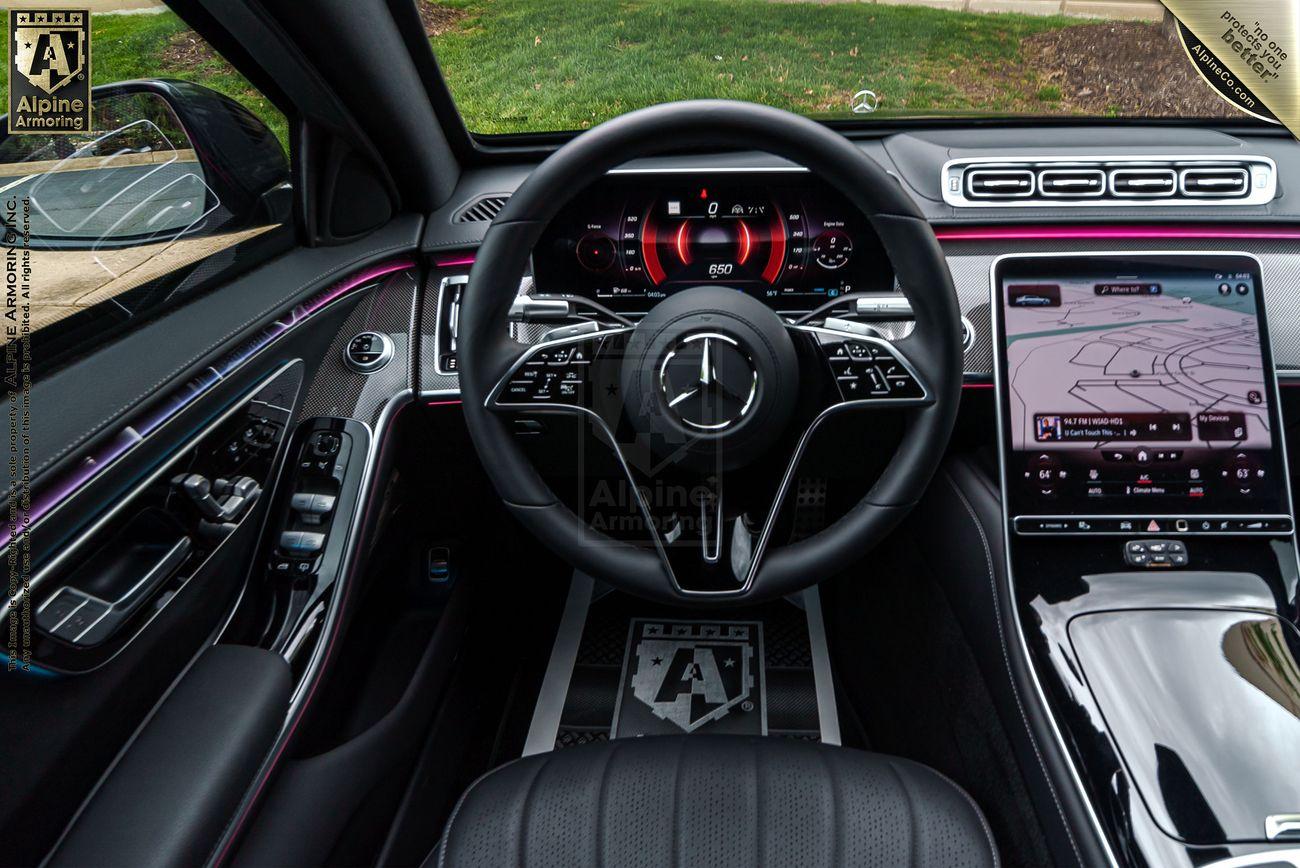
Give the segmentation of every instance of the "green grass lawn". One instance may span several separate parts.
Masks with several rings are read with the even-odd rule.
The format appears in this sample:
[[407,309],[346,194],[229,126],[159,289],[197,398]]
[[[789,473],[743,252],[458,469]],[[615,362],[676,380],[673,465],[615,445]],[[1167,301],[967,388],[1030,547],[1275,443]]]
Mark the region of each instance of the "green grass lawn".
[[843,114],[853,93],[866,87],[881,96],[880,114],[1048,112],[1055,97],[1021,66],[1019,40],[1034,33],[1079,23],[1065,18],[950,12],[928,8],[849,3],[775,2],[768,0],[587,0],[566,3],[547,0],[445,0],[439,5],[463,16],[431,41],[467,125],[476,132],[497,133],[584,128],[626,111],[662,101],[700,97],[722,97],[754,101],[811,114]]
[[[1025,36],[1078,23],[1064,18],[969,13],[858,3],[776,2],[765,0],[447,0],[434,6],[446,29],[430,40],[469,128],[486,133],[580,129],[640,106],[683,98],[720,97],[750,100],[816,115],[843,115],[853,92],[866,87],[880,95],[880,114],[1059,112],[1060,89],[1044,85],[1021,63],[1020,42]],[[285,118],[226,63],[208,51],[167,52],[188,28],[170,11],[154,15],[97,15],[92,18],[93,82],[100,84],[141,77],[169,77],[196,81],[239,100],[267,123],[288,148]],[[7,90],[6,70],[0,66],[0,87]]]
[[[152,15],[93,15],[92,20],[92,84],[98,85],[138,78],[161,77],[188,80],[207,86],[237,100],[264,120],[288,150],[287,124],[283,115],[228,64],[208,51],[182,64],[166,62],[164,52],[174,40],[189,29],[174,13],[167,11]],[[8,92],[8,64],[0,64],[0,93],[7,107]]]

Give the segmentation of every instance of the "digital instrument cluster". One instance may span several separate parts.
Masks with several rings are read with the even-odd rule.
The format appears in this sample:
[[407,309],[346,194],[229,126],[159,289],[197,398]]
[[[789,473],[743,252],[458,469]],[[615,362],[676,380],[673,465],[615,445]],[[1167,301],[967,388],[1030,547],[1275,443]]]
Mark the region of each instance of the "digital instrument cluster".
[[674,292],[705,284],[720,284],[753,295],[783,313],[805,312],[851,292],[892,290],[894,277],[884,252],[868,221],[847,199],[806,172],[746,174],[705,172],[667,175],[612,174],[571,201],[552,222],[534,252],[534,276],[537,294],[583,296],[621,314],[642,314]]
[[[1246,256],[1167,254],[1096,255],[1009,258],[999,261],[996,278],[1003,421],[1006,430],[1008,496],[1013,514],[1063,515],[1069,531],[1268,530],[1249,516],[1287,513],[1276,401],[1257,263]],[[1177,520],[1171,529],[1160,516],[1196,516]]]

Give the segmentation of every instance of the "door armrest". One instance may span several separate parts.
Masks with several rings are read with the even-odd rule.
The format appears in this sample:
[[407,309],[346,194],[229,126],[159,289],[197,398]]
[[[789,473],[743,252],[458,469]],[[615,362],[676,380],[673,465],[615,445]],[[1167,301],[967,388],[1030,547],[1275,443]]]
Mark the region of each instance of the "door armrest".
[[137,733],[93,791],[45,862],[46,866],[198,864],[205,863],[277,737],[288,710],[292,683],[289,667],[280,656],[260,648],[217,644],[202,654]]

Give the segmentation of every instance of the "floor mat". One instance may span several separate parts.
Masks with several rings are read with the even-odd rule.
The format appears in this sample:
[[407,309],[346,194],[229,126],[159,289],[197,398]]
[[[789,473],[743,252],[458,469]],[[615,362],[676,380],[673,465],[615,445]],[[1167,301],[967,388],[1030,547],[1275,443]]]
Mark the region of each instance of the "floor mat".
[[838,743],[838,721],[824,726],[819,710],[818,677],[825,682],[820,699],[829,719],[834,717],[834,702],[829,681],[829,665],[814,664],[826,656],[819,607],[814,606],[813,631],[805,609],[783,600],[745,609],[727,610],[724,617],[702,617],[699,612],[658,606],[614,592],[587,606],[577,650],[570,648],[571,666],[562,659],[566,637],[562,626],[538,708],[559,708],[558,721],[550,721],[553,742],[547,736],[545,714],[535,716],[530,743],[558,748],[616,737],[693,733],[771,735]]
[[767,736],[767,708],[763,660],[763,630],[761,621],[681,621],[658,619],[632,619],[610,735],[614,737],[691,733],[708,726],[712,733]]

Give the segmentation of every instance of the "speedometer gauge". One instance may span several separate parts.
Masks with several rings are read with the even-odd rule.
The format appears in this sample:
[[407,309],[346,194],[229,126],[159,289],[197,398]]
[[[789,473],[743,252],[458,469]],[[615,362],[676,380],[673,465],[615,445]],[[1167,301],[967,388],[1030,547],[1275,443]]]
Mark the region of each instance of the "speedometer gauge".
[[745,283],[758,280],[770,284],[777,282],[786,267],[789,247],[786,217],[773,201],[712,192],[706,187],[675,192],[657,198],[634,220],[625,219],[624,237],[631,237],[639,230],[638,260],[650,282],[656,287],[670,283],[699,284],[713,282]]

